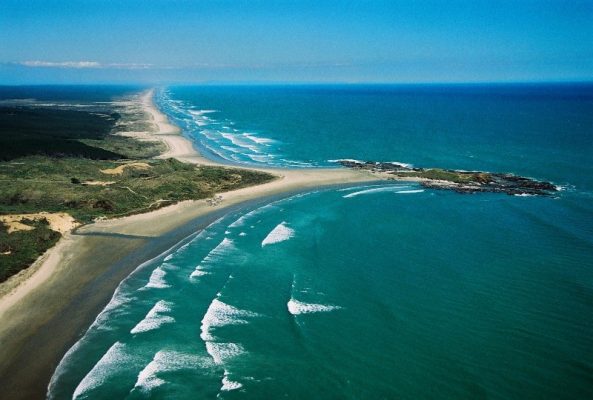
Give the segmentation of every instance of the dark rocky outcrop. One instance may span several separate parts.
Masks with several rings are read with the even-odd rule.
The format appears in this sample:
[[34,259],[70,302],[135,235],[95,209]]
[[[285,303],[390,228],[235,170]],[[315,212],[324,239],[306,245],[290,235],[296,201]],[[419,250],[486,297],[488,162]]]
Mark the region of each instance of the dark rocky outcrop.
[[337,160],[340,165],[354,169],[367,170],[388,179],[415,181],[419,182],[423,187],[442,190],[452,190],[459,193],[477,193],[481,192],[500,193],[505,193],[509,195],[537,195],[550,196],[559,189],[551,183],[506,173],[494,173],[478,171],[467,171],[433,168],[418,168],[395,162],[379,162],[348,160]]

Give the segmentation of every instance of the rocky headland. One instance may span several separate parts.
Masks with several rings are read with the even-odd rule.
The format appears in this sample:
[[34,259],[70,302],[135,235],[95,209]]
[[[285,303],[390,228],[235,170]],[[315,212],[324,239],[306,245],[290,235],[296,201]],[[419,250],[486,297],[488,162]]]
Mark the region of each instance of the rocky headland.
[[349,160],[337,160],[336,162],[345,167],[360,170],[367,170],[383,179],[394,180],[416,181],[426,188],[445,190],[450,190],[460,193],[478,193],[482,192],[499,193],[505,193],[509,195],[526,196],[532,195],[549,196],[558,191],[557,187],[552,183],[506,173],[496,173],[477,171],[469,171],[434,168],[419,168],[396,162],[380,162]]

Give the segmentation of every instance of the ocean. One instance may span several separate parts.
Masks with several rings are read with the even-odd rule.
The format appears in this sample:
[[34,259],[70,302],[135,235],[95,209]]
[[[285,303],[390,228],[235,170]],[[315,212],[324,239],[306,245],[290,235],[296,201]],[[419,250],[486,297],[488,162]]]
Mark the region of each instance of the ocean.
[[157,104],[207,156],[227,164],[304,168],[336,167],[335,159],[394,161],[418,166],[509,172],[553,182],[561,191],[549,197],[467,194],[425,189],[414,183],[377,183],[326,188],[296,194],[231,213],[189,237],[164,254],[139,266],[119,287],[110,303],[59,364],[49,386],[48,398],[133,399],[283,398],[306,399],[581,399],[593,397],[593,115],[593,85],[532,85],[406,86],[307,86],[169,87],[158,90]]

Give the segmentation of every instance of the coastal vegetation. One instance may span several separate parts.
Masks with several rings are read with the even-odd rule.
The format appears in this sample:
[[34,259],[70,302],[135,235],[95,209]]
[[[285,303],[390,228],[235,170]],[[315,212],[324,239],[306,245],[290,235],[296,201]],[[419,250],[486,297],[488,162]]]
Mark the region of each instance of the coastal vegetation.
[[42,155],[62,157],[69,156],[83,157],[93,159],[120,159],[125,157],[121,154],[84,143],[83,139],[103,139],[114,127],[120,117],[119,113],[78,111],[78,110],[23,106],[5,106],[0,108],[0,160],[6,161],[29,155]]
[[9,104],[0,107],[0,161],[7,161],[31,155],[43,155],[51,157],[80,157],[89,159],[112,160],[131,158],[147,158],[157,156],[167,149],[159,140],[132,140],[124,135],[130,132],[143,132],[150,131],[150,126],[145,119],[139,117],[139,110],[132,109],[129,105],[117,106],[94,106],[90,104],[83,111],[68,103],[50,107],[24,103]]
[[179,201],[191,199],[200,199],[213,197],[216,193],[261,183],[271,179],[271,175],[248,170],[206,166],[199,166],[183,163],[174,159],[158,160],[145,160],[141,163],[129,161],[120,162],[74,158],[53,159],[46,157],[35,156],[0,164],[0,181],[7,183],[0,191],[0,214],[13,214],[46,212],[67,212],[80,222],[87,223],[98,217],[116,217],[146,211]]
[[96,219],[111,218],[149,211],[184,200],[213,198],[217,193],[262,183],[273,179],[272,175],[249,170],[188,164],[172,159],[153,159],[167,148],[162,142],[133,136],[139,132],[151,132],[144,113],[130,105],[120,109],[108,106],[84,111],[68,109],[25,106],[0,106],[0,283],[29,265],[55,243],[62,234],[51,227],[46,218],[21,219],[14,226],[1,222],[3,217],[14,215],[38,215],[42,213],[66,213],[79,223],[89,223]]
[[60,233],[50,229],[48,221],[45,219],[40,220],[22,220],[23,225],[33,228],[9,232],[8,226],[0,221],[0,282],[4,281],[9,277],[17,273],[31,264],[50,247],[52,247],[61,237]]
[[491,174],[484,172],[466,172],[447,170],[436,168],[429,169],[424,169],[419,171],[403,172],[394,172],[394,175],[404,177],[409,176],[413,176],[425,179],[445,181],[462,184],[466,184],[472,182],[486,183],[490,181],[492,177]]

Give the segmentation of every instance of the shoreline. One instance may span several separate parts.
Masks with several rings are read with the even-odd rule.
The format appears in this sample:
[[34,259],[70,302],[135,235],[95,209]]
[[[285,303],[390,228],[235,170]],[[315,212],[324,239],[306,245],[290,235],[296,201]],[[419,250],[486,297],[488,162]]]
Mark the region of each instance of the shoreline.
[[188,200],[150,212],[88,224],[64,235],[57,244],[34,263],[32,272],[19,275],[20,279],[6,281],[8,289],[0,298],[0,384],[5,395],[12,399],[45,397],[47,386],[55,368],[65,353],[89,327],[96,316],[108,302],[119,283],[140,264],[161,254],[189,235],[204,228],[220,216],[273,198],[311,189],[353,183],[377,181],[381,179],[367,171],[356,171],[344,168],[330,169],[274,169],[224,165],[204,158],[194,147],[154,104],[153,89],[141,94],[140,100],[156,129],[148,135],[163,141],[168,150],[157,158],[174,158],[188,163],[255,170],[273,174],[278,178],[267,183],[222,193],[222,203],[212,207],[206,200]]

